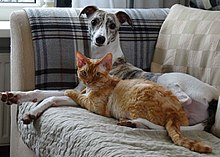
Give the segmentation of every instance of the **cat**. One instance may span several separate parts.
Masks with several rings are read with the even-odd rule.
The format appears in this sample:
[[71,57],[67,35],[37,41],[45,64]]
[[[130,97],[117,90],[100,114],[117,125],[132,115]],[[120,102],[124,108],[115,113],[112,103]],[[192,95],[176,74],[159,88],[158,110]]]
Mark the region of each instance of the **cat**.
[[102,59],[92,59],[88,58],[79,52],[76,52],[76,58],[78,70],[78,78],[86,85],[86,89],[85,93],[79,92],[75,90],[67,90],[63,93],[72,99],[82,107],[87,109],[90,111],[103,116],[112,117],[119,120],[119,124],[129,126],[130,122],[127,120],[141,118],[146,119],[160,126],[164,126],[173,142],[177,145],[185,147],[193,151],[204,153],[211,153],[213,149],[209,146],[200,142],[184,137],[180,131],[180,126],[187,126],[189,122],[187,115],[177,97],[169,90],[162,86],[152,81],[141,79],[137,79],[123,80],[109,74],[109,73],[112,68],[112,53],[107,53]]

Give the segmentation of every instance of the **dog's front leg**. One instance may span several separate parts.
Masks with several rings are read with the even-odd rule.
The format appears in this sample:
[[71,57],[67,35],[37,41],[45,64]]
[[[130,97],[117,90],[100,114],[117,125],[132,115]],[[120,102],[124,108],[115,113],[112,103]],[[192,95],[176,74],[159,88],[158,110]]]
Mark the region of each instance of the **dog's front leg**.
[[34,91],[29,91],[25,92],[19,91],[1,92],[0,95],[1,101],[4,102],[9,105],[15,104],[19,104],[23,102],[31,101],[34,102],[38,102],[42,100],[51,96],[62,96],[64,95],[64,91],[54,90],[32,90]]
[[62,106],[74,106],[74,107],[78,106],[72,99],[67,96],[53,96],[49,97],[45,99],[36,106],[33,110],[26,113],[24,115],[22,119],[23,123],[25,124],[29,124],[34,120],[38,118],[42,113],[50,107],[53,106],[57,106],[55,107]]

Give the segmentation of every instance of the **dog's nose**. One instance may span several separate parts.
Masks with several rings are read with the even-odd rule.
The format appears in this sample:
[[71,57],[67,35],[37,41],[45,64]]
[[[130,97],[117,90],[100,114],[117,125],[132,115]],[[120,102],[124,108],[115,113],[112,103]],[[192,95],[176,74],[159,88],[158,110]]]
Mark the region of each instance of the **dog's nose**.
[[96,38],[96,43],[99,44],[103,44],[105,41],[105,37],[104,36],[100,36]]

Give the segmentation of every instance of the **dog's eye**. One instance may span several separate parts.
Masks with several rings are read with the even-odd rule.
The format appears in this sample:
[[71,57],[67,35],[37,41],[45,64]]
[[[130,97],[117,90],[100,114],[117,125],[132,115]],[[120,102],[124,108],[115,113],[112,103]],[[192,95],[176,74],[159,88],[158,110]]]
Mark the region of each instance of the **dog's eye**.
[[113,23],[112,22],[109,26],[110,29],[115,29],[116,27],[117,26]]
[[98,23],[99,22],[98,19],[93,19],[91,22],[92,26],[96,26]]

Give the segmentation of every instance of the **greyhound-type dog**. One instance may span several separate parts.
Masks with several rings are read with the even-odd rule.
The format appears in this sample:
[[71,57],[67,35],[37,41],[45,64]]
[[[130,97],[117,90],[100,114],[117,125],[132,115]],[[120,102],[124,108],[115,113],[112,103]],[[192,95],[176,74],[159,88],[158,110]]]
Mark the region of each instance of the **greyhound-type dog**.
[[[132,21],[128,15],[124,11],[119,11],[115,14],[100,10],[94,6],[86,6],[81,12],[79,16],[85,14],[88,19],[88,26],[89,34],[91,38],[91,49],[90,58],[99,58],[103,56],[108,52],[112,52],[113,56],[113,67],[112,74],[115,74],[117,76],[119,70],[120,74],[118,77],[124,78],[126,71],[121,72],[121,66],[126,67],[127,71],[136,70],[138,74],[133,76],[136,78],[142,78],[148,74],[148,73],[128,63],[123,59],[124,57],[120,44],[119,33],[118,31],[120,26],[126,21],[133,28]],[[151,79],[164,85],[174,92],[174,93],[179,99],[183,104],[189,104],[195,101],[201,104],[206,104],[214,99],[217,101],[219,94],[215,88],[189,75],[180,73],[170,73],[166,74],[155,74],[157,79],[153,78]],[[28,125],[31,121],[39,117],[41,113],[51,106],[78,106],[73,100],[66,96],[64,96],[64,91],[53,91],[33,90],[35,91],[22,92],[18,91],[14,92],[4,92],[0,93],[1,99],[4,103],[5,102],[10,105],[13,104],[19,104],[25,101],[39,102],[39,104],[31,111],[25,114],[23,118],[23,122]],[[141,119],[133,120],[130,122],[135,124],[138,128],[139,127],[158,129],[163,129],[163,127],[158,126],[148,121]],[[76,90],[82,91],[85,86],[80,83],[76,88]],[[205,112],[205,115],[207,115],[207,106],[205,106],[202,112]],[[198,119],[200,121],[208,117],[203,115],[203,119]],[[204,128],[200,126],[199,129],[203,129]],[[120,124],[123,125],[130,125],[128,124]]]

